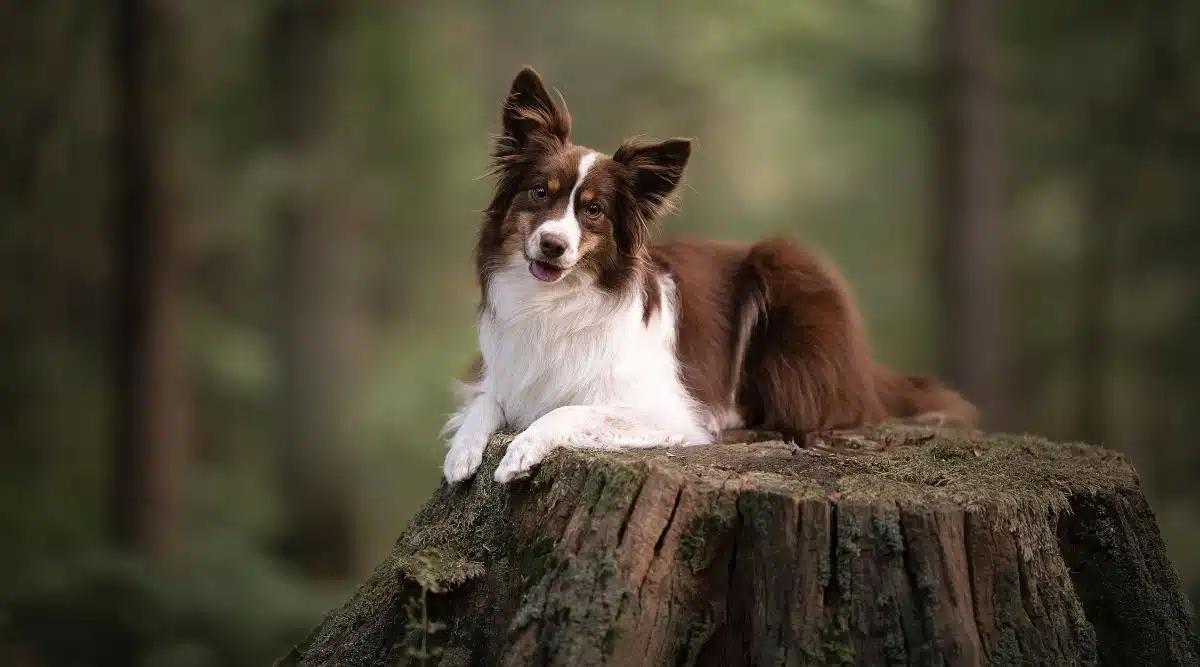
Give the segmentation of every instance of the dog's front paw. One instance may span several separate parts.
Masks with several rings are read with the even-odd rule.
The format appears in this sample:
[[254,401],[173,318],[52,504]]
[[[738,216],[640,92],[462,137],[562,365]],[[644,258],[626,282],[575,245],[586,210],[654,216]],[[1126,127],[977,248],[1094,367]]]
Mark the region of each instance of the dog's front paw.
[[443,471],[446,481],[451,484],[455,484],[471,478],[481,465],[488,440],[488,435],[470,434],[459,431],[451,441],[449,450],[444,460]]
[[506,483],[527,476],[533,468],[539,464],[555,447],[549,439],[527,432],[518,435],[509,445],[506,452],[494,474],[495,482]]

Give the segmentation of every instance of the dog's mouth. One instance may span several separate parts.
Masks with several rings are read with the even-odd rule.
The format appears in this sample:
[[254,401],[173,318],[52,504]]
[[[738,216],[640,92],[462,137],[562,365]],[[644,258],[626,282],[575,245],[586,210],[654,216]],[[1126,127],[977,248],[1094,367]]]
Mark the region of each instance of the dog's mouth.
[[541,282],[552,283],[559,281],[569,270],[537,259],[531,259],[529,265],[530,273]]

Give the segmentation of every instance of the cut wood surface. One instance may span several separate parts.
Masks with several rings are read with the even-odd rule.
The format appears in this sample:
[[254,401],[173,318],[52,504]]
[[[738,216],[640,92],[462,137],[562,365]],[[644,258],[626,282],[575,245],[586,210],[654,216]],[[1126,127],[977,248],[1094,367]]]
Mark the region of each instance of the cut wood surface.
[[279,665],[840,665],[1197,665],[1200,649],[1191,613],[1133,469],[1121,455],[1106,449],[1023,436],[981,435],[892,426],[815,440],[804,448],[778,441],[650,450],[556,452],[529,479],[505,486],[493,482],[490,475],[511,435],[496,435],[478,477],[454,489],[443,484],[401,535],[392,554],[342,608],[335,610]]

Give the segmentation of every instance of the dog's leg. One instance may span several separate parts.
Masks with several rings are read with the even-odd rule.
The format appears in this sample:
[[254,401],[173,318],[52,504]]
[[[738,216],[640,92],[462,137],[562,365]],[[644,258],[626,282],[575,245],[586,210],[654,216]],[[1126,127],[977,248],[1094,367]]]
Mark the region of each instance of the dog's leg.
[[504,416],[499,404],[487,393],[480,391],[474,391],[472,396],[468,397],[458,412],[449,419],[443,430],[443,435],[453,432],[443,467],[445,479],[452,484],[468,479],[474,474],[482,462],[487,443],[492,433],[504,425]]
[[494,477],[497,482],[504,483],[525,476],[553,450],[560,447],[613,449],[707,444],[713,440],[700,429],[691,429],[690,438],[688,430],[670,428],[651,415],[632,407],[618,406],[566,406],[551,411],[536,421],[527,429],[515,437],[497,468]]

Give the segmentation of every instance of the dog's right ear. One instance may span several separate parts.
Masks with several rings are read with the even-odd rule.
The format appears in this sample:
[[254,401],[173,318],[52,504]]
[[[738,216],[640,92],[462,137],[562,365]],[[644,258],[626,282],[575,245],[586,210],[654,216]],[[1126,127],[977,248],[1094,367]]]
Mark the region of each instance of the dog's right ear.
[[571,119],[565,107],[557,104],[546,89],[539,74],[527,65],[515,77],[503,110],[503,141],[512,152],[521,152],[535,142],[542,141],[566,143],[570,135]]

